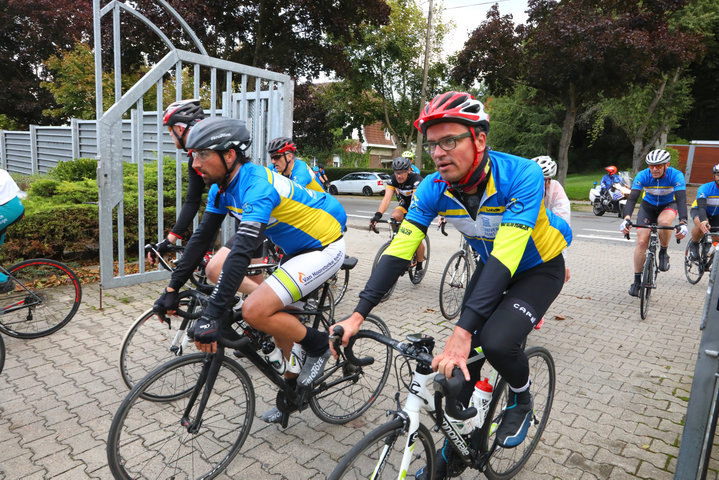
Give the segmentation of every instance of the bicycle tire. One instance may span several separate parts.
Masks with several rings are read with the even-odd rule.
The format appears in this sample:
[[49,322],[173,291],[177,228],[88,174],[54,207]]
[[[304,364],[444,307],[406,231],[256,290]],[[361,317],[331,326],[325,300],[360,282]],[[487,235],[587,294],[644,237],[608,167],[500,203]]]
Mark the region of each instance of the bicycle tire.
[[63,263],[48,259],[30,259],[18,263],[7,269],[15,283],[14,290],[0,294],[0,311],[4,312],[0,317],[0,331],[12,337],[27,339],[38,338],[52,334],[66,325],[78,311],[82,297],[82,290],[80,281],[75,273]]
[[450,320],[455,318],[460,312],[466,287],[468,284],[470,276],[470,266],[465,250],[459,250],[452,255],[446,265],[442,277],[439,293],[439,300],[440,310],[444,318]]
[[[525,353],[529,362],[531,385],[531,390],[534,400],[534,416],[525,441],[513,449],[496,448],[489,460],[484,471],[485,476],[490,480],[506,480],[513,477],[525,465],[536,448],[546,427],[551,410],[555,393],[556,371],[553,359],[549,351],[543,347],[536,346],[527,349]],[[504,379],[499,380],[480,435],[480,453],[486,453],[492,447],[496,430],[507,402],[509,391],[508,385]]]
[[[382,245],[378,251],[373,262],[372,269],[371,271],[373,272],[379,262],[380,259],[385,250],[388,248],[391,243],[391,239]],[[385,301],[390,298],[396,286],[396,281],[395,283],[380,300],[380,303]]]
[[[403,419],[395,419],[374,429],[359,441],[341,460],[333,472],[329,475],[329,480],[344,480],[373,478],[378,480],[399,478],[399,469],[406,442],[397,442],[398,439],[407,438]],[[405,474],[407,478],[414,478],[415,472],[424,466],[430,472],[434,472],[434,457],[435,453],[434,444],[431,434],[426,426],[420,422],[415,438],[416,443],[413,448],[411,461]],[[386,446],[390,451],[382,466],[378,466],[379,458]]]
[[[129,392],[114,415],[108,437],[106,451],[110,468],[115,479],[156,478],[192,478],[211,479],[220,474],[231,462],[240,450],[250,431],[255,411],[255,394],[250,378],[245,370],[234,360],[224,357],[197,433],[191,435],[181,422],[188,399],[184,398],[162,403],[145,400],[146,395],[154,396],[156,388],[162,390],[167,382],[184,381],[188,386],[196,384],[198,375],[208,356],[198,353],[179,357],[169,361],[152,371]],[[190,421],[194,420],[198,400],[193,407]]]
[[[337,424],[344,424],[360,416],[376,401],[385,385],[390,374],[392,362],[392,352],[390,347],[385,347],[384,353],[378,343],[369,339],[360,339],[355,342],[353,351],[358,358],[369,356],[374,357],[374,363],[368,366],[360,367],[353,365],[342,354],[339,360],[332,365],[332,360],[327,366],[324,373],[329,375],[322,383],[318,392],[310,398],[309,403],[311,409],[317,417],[328,423]],[[378,331],[384,335],[390,336],[389,329],[381,319],[370,313],[362,324],[361,329]],[[336,384],[323,390],[323,385],[336,383]]]
[[1,335],[0,337],[0,374],[2,371],[4,366],[6,354],[5,344],[3,339]]
[[691,242],[687,242],[687,246],[685,250],[684,265],[685,275],[687,279],[690,284],[695,284],[699,282],[703,276],[704,270],[703,262],[700,260],[695,260],[691,259],[689,246]]
[[333,292],[334,298],[334,305],[338,305],[343,298],[348,288],[349,278],[350,274],[349,270],[345,269],[340,269],[330,280],[331,288]]
[[417,279],[415,275],[416,267],[416,254],[413,256],[412,263],[408,270],[410,280],[413,284],[418,285],[426,275],[430,259],[430,243],[429,238],[426,234],[422,242],[425,244],[425,259],[423,263],[423,269],[425,270],[425,274],[421,278]]
[[642,280],[639,293],[640,299],[640,313],[641,319],[646,319],[650,301],[651,292],[656,276],[654,261],[654,256],[650,254],[646,257],[642,275]]
[[[151,308],[141,314],[127,331],[123,339],[119,352],[119,370],[124,383],[130,389],[150,372],[159,365],[172,358],[187,353],[182,347],[182,344],[190,348],[189,352],[195,353],[194,343],[185,338],[177,339],[181,342],[178,350],[173,352],[171,349],[177,335],[179,327],[186,323],[185,332],[192,324],[176,317],[168,318],[169,324],[161,322]],[[183,310],[193,311],[201,306],[192,304],[188,298],[182,298],[179,303]]]

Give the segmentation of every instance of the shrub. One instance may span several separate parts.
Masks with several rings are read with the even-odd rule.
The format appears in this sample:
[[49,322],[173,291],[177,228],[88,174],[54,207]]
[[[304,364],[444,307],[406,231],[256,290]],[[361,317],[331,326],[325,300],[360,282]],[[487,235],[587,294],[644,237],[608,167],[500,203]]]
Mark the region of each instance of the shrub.
[[57,166],[48,172],[49,176],[58,180],[72,182],[87,179],[95,180],[97,172],[97,160],[90,158],[81,158],[68,161],[60,161]]
[[52,197],[56,194],[58,186],[61,185],[59,181],[51,179],[40,179],[35,181],[30,185],[29,194],[34,197],[44,198],[48,198]]

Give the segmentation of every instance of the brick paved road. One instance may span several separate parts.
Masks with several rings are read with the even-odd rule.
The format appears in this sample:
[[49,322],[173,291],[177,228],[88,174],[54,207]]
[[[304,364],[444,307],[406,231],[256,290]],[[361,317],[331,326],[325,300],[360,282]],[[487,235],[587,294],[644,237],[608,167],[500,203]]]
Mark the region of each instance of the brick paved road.
[[[659,276],[659,290],[646,321],[639,320],[638,301],[626,295],[633,244],[577,238],[568,255],[572,278],[548,314],[544,329],[530,336],[530,344],[543,344],[551,350],[557,366],[557,394],[544,441],[518,479],[616,479],[631,478],[670,479],[674,470],[700,334],[697,328],[705,298],[707,279],[692,287],[684,278],[679,255],[674,253],[672,270]],[[117,372],[117,351],[124,333],[135,317],[153,302],[163,285],[155,283],[103,292],[103,310],[99,310],[98,285],[85,285],[83,305],[75,319],[64,329],[47,338],[29,341],[5,338],[8,354],[4,372],[0,375],[0,479],[61,479],[112,478],[106,465],[105,442],[113,413],[127,392]],[[340,426],[321,423],[309,410],[292,416],[288,430],[266,425],[256,418],[248,441],[223,478],[288,479],[324,478],[360,436],[384,419],[384,409],[392,405],[394,379],[390,379],[380,403],[351,425]],[[455,231],[446,240],[432,229],[432,258],[428,275],[420,286],[412,286],[407,278],[401,278],[393,297],[374,311],[386,321],[395,336],[422,330],[443,339],[453,326],[439,315],[437,288],[445,262],[460,242]],[[348,252],[361,259],[352,276],[351,289],[338,313],[350,313],[352,301],[367,279],[373,255],[386,238],[352,228],[347,236]],[[270,407],[275,394],[255,371],[250,370],[258,398],[257,415]]]

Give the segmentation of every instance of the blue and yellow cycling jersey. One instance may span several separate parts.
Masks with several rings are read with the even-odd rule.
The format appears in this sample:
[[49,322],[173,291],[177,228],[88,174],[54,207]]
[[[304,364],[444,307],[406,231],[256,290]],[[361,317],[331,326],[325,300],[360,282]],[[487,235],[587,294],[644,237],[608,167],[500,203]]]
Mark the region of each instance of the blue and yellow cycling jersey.
[[632,185],[632,190],[643,190],[643,200],[652,205],[657,206],[665,205],[675,201],[675,192],[681,190],[686,190],[686,185],[684,176],[682,172],[672,167],[668,167],[664,175],[658,179],[654,179],[649,168],[641,171],[636,175]]
[[716,183],[713,181],[701,185],[697,190],[696,200],[692,203],[691,208],[697,208],[697,200],[704,198],[706,199],[706,214],[709,216],[714,216],[719,215],[719,188]]
[[[324,192],[324,190],[318,181],[314,173],[307,164],[307,163],[298,158],[295,158],[293,168],[289,178],[300,185],[314,191],[320,192]],[[276,172],[274,165],[270,165],[270,170]]]
[[267,225],[265,235],[289,255],[326,246],[340,238],[344,232],[347,218],[343,207],[335,198],[323,192],[312,191],[265,167],[246,162],[230,183],[225,193],[219,193],[216,184],[212,186],[209,193],[206,211],[219,214],[229,214],[244,222],[256,222]]
[[479,208],[476,220],[472,218],[465,207],[448,189],[447,183],[443,181],[438,173],[428,176],[417,189],[405,220],[428,226],[437,215],[443,216],[458,229],[486,264],[491,254],[507,267],[511,275],[521,272],[554,258],[570,245],[573,233],[566,221],[545,208],[543,188],[544,184],[542,170],[537,163],[523,158],[490,150],[490,175]]

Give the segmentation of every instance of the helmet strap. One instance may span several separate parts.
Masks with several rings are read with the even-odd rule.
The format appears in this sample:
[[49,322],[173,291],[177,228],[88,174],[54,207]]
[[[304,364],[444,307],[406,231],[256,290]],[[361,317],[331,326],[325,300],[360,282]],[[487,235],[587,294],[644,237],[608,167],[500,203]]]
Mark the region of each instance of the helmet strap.
[[462,178],[459,182],[453,183],[449,186],[453,189],[461,189],[466,193],[478,187],[487,176],[490,169],[488,151],[490,150],[486,144],[480,160],[480,153],[476,147],[476,136],[474,128],[470,128],[473,140],[473,145],[475,145],[475,158],[471,167],[466,176]]
[[189,128],[186,127],[182,135],[179,136],[175,133],[174,124],[171,128],[171,131],[173,136],[178,142],[182,150],[187,151],[186,145],[184,140],[188,133]]
[[222,184],[218,184],[219,190],[220,193],[224,193],[229,185],[231,178],[232,173],[237,165],[240,163],[239,154],[236,150],[236,157],[231,167],[228,167],[227,163],[224,156],[224,152],[220,152],[218,152],[222,159],[226,171],[223,177]]

